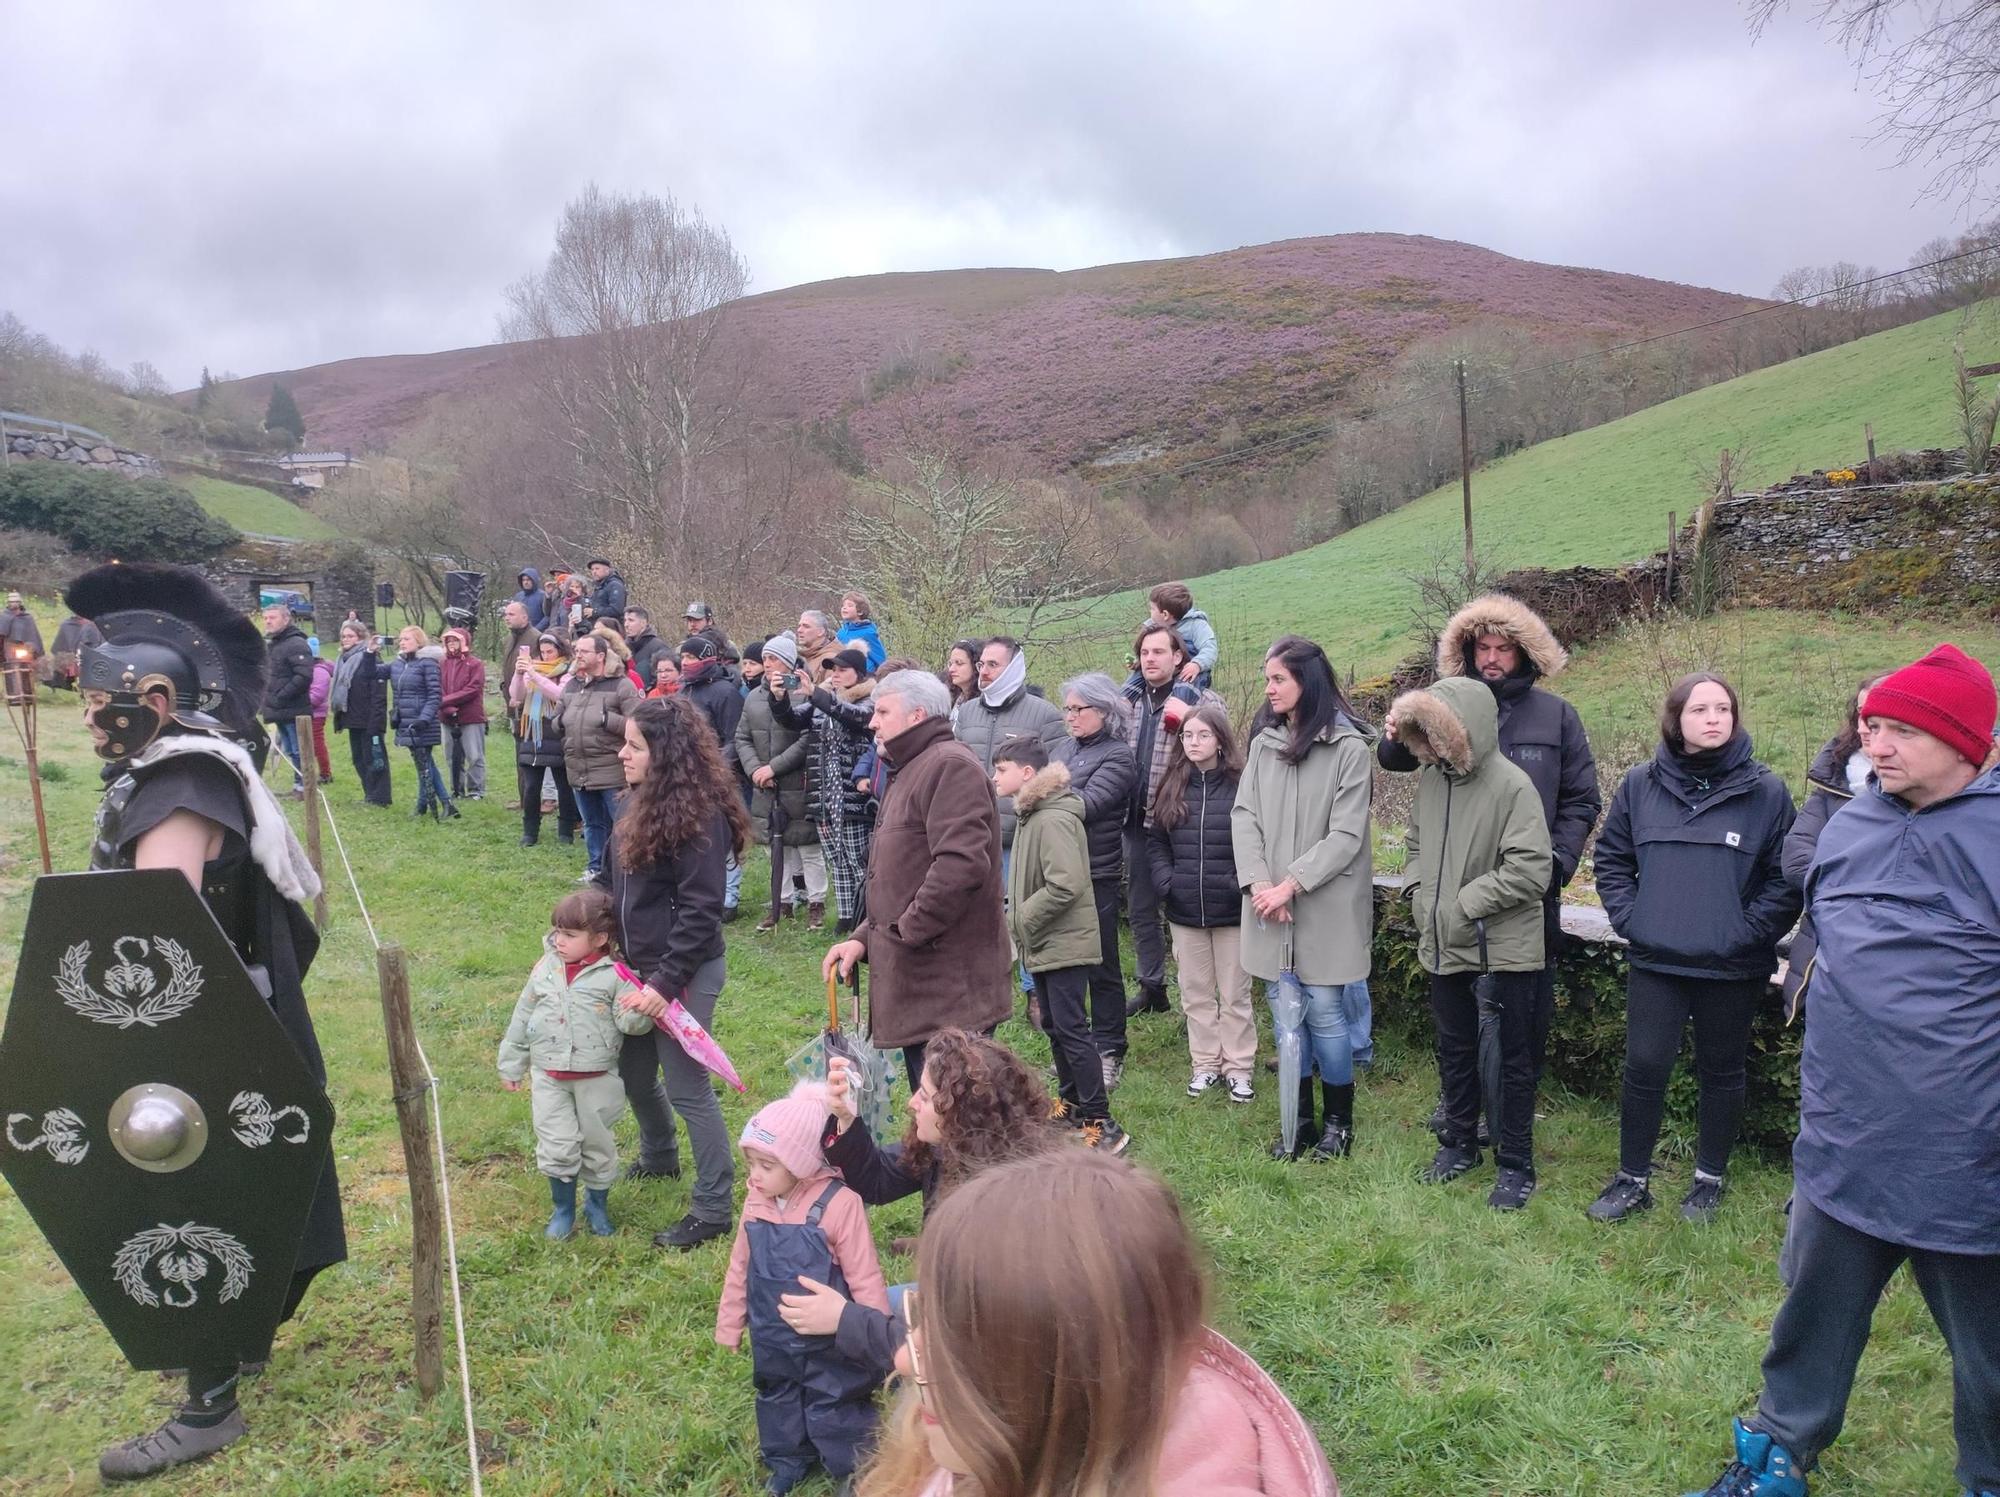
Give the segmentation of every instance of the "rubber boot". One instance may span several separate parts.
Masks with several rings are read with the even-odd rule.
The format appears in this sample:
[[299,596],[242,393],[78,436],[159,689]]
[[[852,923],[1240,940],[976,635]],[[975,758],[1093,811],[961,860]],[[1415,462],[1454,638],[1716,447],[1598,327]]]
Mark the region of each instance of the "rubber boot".
[[1314,1160],[1326,1160],[1346,1157],[1350,1154],[1353,1140],[1353,1103],[1355,1087],[1353,1083],[1341,1084],[1322,1083],[1325,1117],[1325,1122],[1313,1153]]
[[1736,1457],[1711,1486],[1685,1497],[1807,1497],[1807,1484],[1792,1453],[1776,1443],[1770,1435],[1751,1429],[1740,1418],[1733,1422]]
[[575,1227],[577,1190],[575,1181],[549,1177],[550,1194],[554,1209],[545,1230],[546,1237],[552,1240],[566,1240],[573,1234]]
[[609,1216],[607,1207],[608,1187],[602,1188],[585,1188],[583,1211],[590,1233],[599,1237],[612,1235],[614,1226]]

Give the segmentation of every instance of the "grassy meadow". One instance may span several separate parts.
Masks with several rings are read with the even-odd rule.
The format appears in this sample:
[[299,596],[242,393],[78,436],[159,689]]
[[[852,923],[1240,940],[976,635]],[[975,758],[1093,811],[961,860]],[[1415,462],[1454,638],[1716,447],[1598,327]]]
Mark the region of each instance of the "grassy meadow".
[[[1137,1138],[1133,1156],[1175,1185],[1215,1269],[1214,1321],[1263,1360],[1318,1430],[1349,1494],[1425,1497],[1444,1492],[1528,1494],[1676,1493],[1707,1482],[1724,1456],[1729,1418],[1755,1396],[1759,1353],[1780,1295],[1775,1266],[1788,1180],[1782,1161],[1740,1159],[1721,1221],[1692,1230],[1672,1212],[1689,1164],[1678,1139],[1663,1209],[1614,1231],[1592,1228],[1581,1213],[1615,1160],[1615,1116],[1606,1105],[1547,1095],[1538,1139],[1543,1187],[1525,1214],[1501,1218],[1483,1206],[1491,1168],[1443,1189],[1418,1185],[1435,1085],[1426,1055],[1389,1052],[1361,1088],[1358,1154],[1341,1167],[1281,1167],[1262,1158],[1277,1112],[1268,1082],[1254,1106],[1185,1099],[1185,1042],[1174,1017],[1138,1020],[1118,1113]],[[330,800],[381,935],[411,951],[417,1024],[441,1077],[484,1483],[495,1494],[757,1493],[748,1363],[710,1340],[727,1240],[684,1257],[654,1251],[646,1239],[686,1209],[685,1182],[615,1187],[616,1237],[547,1244],[525,1099],[499,1090],[493,1052],[551,906],[580,868],[581,847],[519,848],[505,783],[455,825],[413,822],[410,773],[400,755],[394,810],[364,808],[337,743]],[[325,1275],[245,1398],[251,1436],[218,1458],[151,1485],[161,1493],[379,1494],[464,1490],[466,1453],[455,1385],[426,1407],[411,1380],[407,1310],[408,1211],[368,939],[346,881],[332,880],[331,931],[308,986],[331,1076],[352,1261]],[[98,1449],[161,1418],[176,1386],[129,1371],[12,1195],[0,1188],[1,1494],[93,1491]],[[1815,1490],[1830,1497],[1951,1491],[1949,1363],[1912,1284],[1901,1278],[1883,1304],[1844,1435]],[[816,1029],[818,940],[796,925],[759,937],[748,919],[730,927],[730,977],[715,1028],[751,1087],[723,1102],[731,1127],[788,1084],[783,1063]],[[82,865],[99,780],[69,699],[49,698],[43,728],[58,868]],[[19,755],[0,761],[0,978],[10,987],[35,853]],[[1601,683],[1607,704],[1645,698],[1610,651],[1578,662],[1577,684]],[[875,1216],[879,1243],[918,1227],[912,1201]],[[1002,1036],[1039,1062],[1045,1047],[1017,1021]],[[752,859],[745,891],[763,887],[763,861]],[[1779,619],[1777,638],[1814,625]]]
[[338,540],[340,532],[326,520],[295,503],[254,485],[235,482],[207,474],[181,473],[173,475],[172,481],[188,490],[207,513],[230,523],[242,531],[299,540]]

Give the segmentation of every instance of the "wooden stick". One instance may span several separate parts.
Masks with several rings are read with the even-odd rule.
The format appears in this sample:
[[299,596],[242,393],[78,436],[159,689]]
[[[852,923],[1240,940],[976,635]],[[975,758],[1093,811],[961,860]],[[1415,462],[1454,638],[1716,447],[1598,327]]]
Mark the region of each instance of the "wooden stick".
[[1876,449],[1872,423],[1864,423],[1864,433],[1866,445],[1868,463],[1872,465],[1876,460]]
[[1665,555],[1665,568],[1664,601],[1668,603],[1672,602],[1677,540],[1677,513],[1669,510],[1667,520],[1667,543]]
[[328,928],[328,905],[323,869],[320,818],[320,789],[317,766],[317,755],[312,731],[313,721],[309,714],[295,717],[295,730],[300,746],[300,767],[305,788],[306,848],[311,865],[321,881],[314,902],[315,925],[323,934]]
[[410,1191],[412,1217],[412,1316],[415,1334],[415,1368],[420,1395],[427,1401],[436,1395],[442,1385],[442,1221],[434,1139],[425,1099],[431,1082],[418,1047],[412,1017],[405,953],[393,942],[378,949],[378,975],[393,1089]]

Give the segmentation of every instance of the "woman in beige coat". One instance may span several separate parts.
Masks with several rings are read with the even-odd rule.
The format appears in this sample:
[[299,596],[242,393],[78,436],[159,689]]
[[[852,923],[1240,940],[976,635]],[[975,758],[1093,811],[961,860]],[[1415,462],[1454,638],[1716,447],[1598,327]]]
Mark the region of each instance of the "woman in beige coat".
[[1353,1144],[1353,1067],[1372,1058],[1367,980],[1371,960],[1373,901],[1370,823],[1374,734],[1348,706],[1323,649],[1305,638],[1285,635],[1273,644],[1265,661],[1265,706],[1255,719],[1232,814],[1233,851],[1245,894],[1241,948],[1244,969],[1274,985],[1289,971],[1304,992],[1305,1038],[1321,1080],[1325,1126],[1314,1126],[1310,1073],[1300,1078],[1300,1130],[1293,1150],[1274,1144],[1273,1157],[1297,1158],[1310,1144],[1314,1161],[1345,1157]]

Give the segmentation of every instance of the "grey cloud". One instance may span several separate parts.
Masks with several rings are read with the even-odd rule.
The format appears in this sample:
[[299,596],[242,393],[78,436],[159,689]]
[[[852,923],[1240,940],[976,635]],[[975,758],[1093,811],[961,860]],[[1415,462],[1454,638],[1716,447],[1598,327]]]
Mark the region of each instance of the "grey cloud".
[[0,303],[71,347],[92,346],[118,364],[145,357],[185,383],[204,365],[246,373],[362,354],[421,351],[492,339],[506,286],[540,261],[564,201],[591,178],[618,190],[672,191],[730,229],[762,289],[830,275],[975,264],[1077,265],[1201,252],[1285,237],[1382,228],[1465,239],[1518,255],[1761,292],[1789,265],[1843,258],[1897,267],[1922,240],[1955,226],[1948,206],[1915,202],[1922,176],[1866,142],[1876,108],[1836,48],[1806,20],[1788,17],[1753,47],[1737,4],[1430,6],[1054,4],[943,8],[915,3],[709,7],[396,4],[137,8],[101,1],[37,8],[36,34],[66,65],[12,73],[0,103],[9,158],[69,163],[52,182],[10,172],[0,179]]

